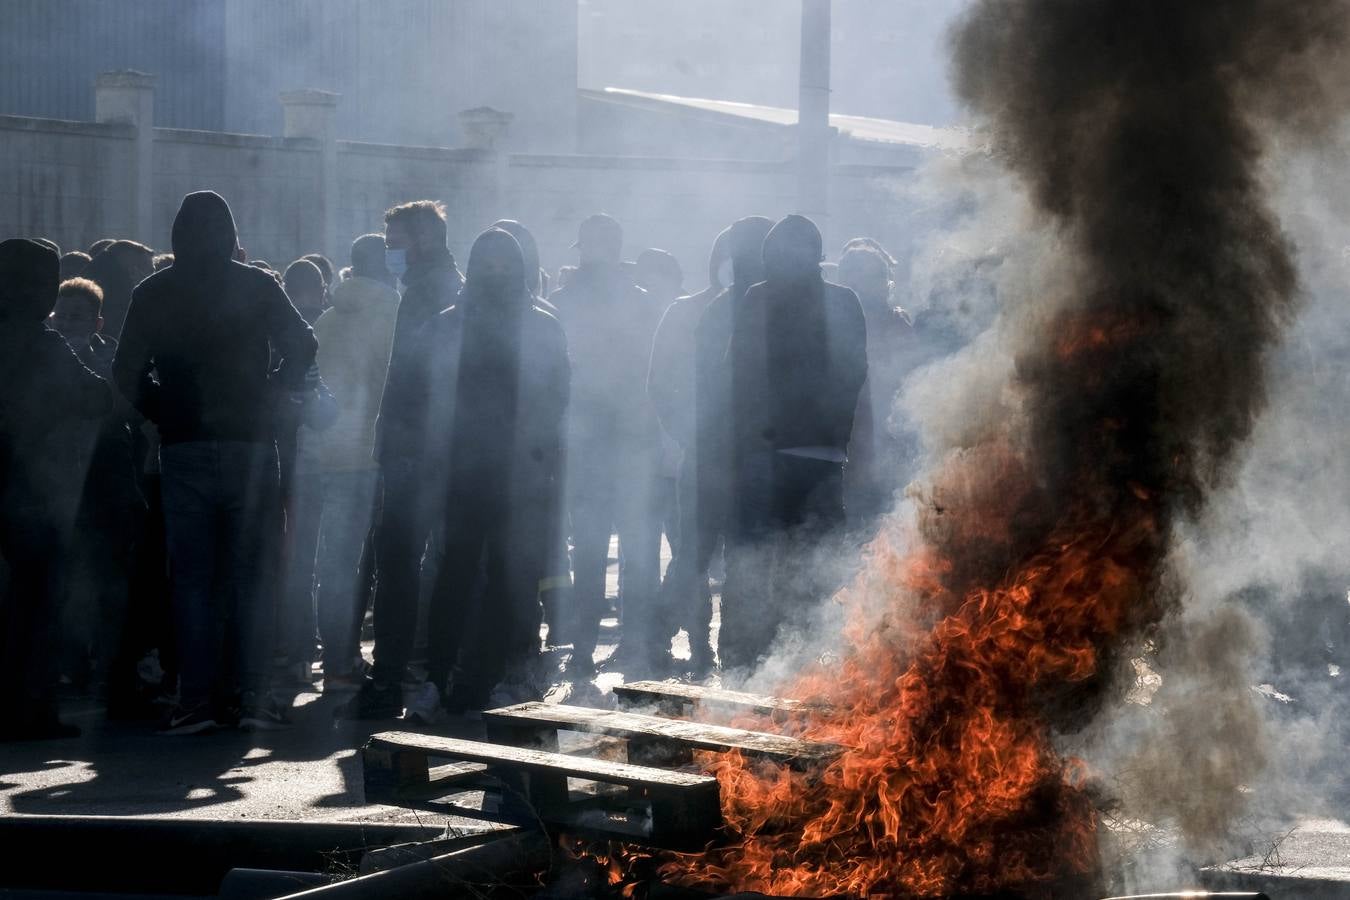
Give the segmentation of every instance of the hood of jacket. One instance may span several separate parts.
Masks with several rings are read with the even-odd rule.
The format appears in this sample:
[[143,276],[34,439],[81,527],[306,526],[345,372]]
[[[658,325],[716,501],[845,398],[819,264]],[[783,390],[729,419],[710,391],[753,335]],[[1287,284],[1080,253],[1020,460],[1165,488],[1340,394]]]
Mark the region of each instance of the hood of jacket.
[[187,194],[182,201],[172,228],[171,242],[174,254],[174,264],[194,268],[221,266],[232,258],[237,246],[237,231],[230,207],[220,195],[209,190]]
[[340,281],[331,288],[329,296],[333,309],[341,313],[356,313],[383,305],[397,306],[399,298],[398,292],[384,282],[362,276],[354,275],[345,280]]

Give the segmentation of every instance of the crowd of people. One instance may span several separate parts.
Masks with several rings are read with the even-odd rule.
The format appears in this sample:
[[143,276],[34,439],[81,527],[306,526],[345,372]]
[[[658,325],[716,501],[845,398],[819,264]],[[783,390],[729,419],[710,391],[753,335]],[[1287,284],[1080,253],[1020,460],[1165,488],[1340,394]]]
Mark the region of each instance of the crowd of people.
[[[835,587],[813,557],[833,540],[866,541],[904,482],[912,451],[890,408],[917,356],[912,322],[891,300],[894,261],[876,241],[855,238],[831,264],[816,225],[802,216],[741,218],[716,237],[704,287],[689,293],[676,257],[653,247],[626,262],[621,224],[601,213],[579,223],[576,264],[545,272],[533,236],[519,221],[498,220],[474,241],[462,274],[448,248],[445,207],[424,199],[387,210],[383,233],[357,237],[344,268],[312,253],[278,270],[246,255],[226,200],[209,190],[185,196],[173,224],[171,254],[122,239],[63,254],[49,239],[0,242],[0,362],[8,389],[0,395],[0,552],[6,572],[0,619],[9,677],[0,687],[0,740],[75,736],[59,715],[60,684],[103,693],[110,718],[158,720],[162,734],[288,727],[286,687],[311,684],[319,661],[324,692],[347,693],[336,715],[356,719],[403,718],[434,726],[443,716],[541,697],[553,682],[592,692],[599,664],[631,677],[702,677],[753,671],[788,627]],[[616,651],[597,662],[604,618],[621,619]],[[608,597],[607,572],[617,535],[619,597]],[[712,641],[714,574],[720,579],[720,635]],[[688,635],[689,658],[671,654],[678,631]],[[374,654],[363,657],[362,631],[371,620]]]

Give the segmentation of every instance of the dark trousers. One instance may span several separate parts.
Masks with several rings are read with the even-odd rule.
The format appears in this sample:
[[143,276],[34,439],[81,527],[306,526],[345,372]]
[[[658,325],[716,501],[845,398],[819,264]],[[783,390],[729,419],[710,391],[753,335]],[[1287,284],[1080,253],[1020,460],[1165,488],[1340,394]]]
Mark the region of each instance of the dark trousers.
[[285,538],[282,556],[283,574],[281,588],[279,624],[280,638],[278,650],[291,663],[312,662],[314,658],[316,629],[316,561],[319,551],[321,520],[324,507],[324,495],[321,475],[315,472],[292,473],[288,484],[284,484]]
[[179,660],[181,703],[187,708],[239,690],[266,692],[275,636],[275,594],[265,582],[267,550],[280,541],[278,456],[274,444],[230,441],[202,441],[170,444],[161,448],[161,485],[168,553],[172,575],[173,611]]
[[612,447],[597,447],[573,453],[574,465],[568,485],[573,551],[573,587],[571,609],[564,631],[574,647],[573,659],[589,662],[599,637],[599,623],[605,611],[608,554],[611,534],[617,534],[624,563],[624,645],[637,654],[651,653],[655,648],[653,617],[660,579],[661,512],[653,454]]
[[739,465],[735,506],[727,539],[726,556],[727,572],[722,595],[719,653],[724,669],[752,670],[769,652],[780,628],[794,623],[838,586],[831,584],[830,566],[819,556],[826,541],[844,525],[843,468],[841,464],[772,453]]
[[447,511],[441,564],[432,598],[428,623],[429,679],[443,689],[458,661],[455,690],[481,698],[509,672],[526,667],[540,652],[539,584],[549,546],[543,503],[507,499],[505,490],[495,493],[474,493],[452,496]]
[[697,511],[697,485],[692,458],[687,456],[681,467],[676,487],[677,524],[672,542],[672,556],[660,589],[658,612],[655,617],[658,641],[669,638],[674,631],[683,628],[688,632],[691,651],[691,663],[697,668],[710,664],[712,653],[710,642],[710,628],[712,611],[709,569],[720,535],[700,535]]
[[363,553],[374,513],[379,481],[377,470],[327,473],[322,476],[321,538],[316,569],[319,581],[317,611],[318,628],[324,647],[324,670],[326,675],[341,675],[350,672],[359,652],[359,629],[365,610],[366,572],[362,569]]
[[374,540],[377,572],[374,606],[374,625],[375,637],[373,678],[382,685],[399,684],[411,659],[416,637],[419,599],[422,591],[422,571],[424,560],[430,557],[433,565],[440,548],[432,529],[442,506],[436,502],[441,491],[415,476],[388,469],[384,472],[383,498]]
[[4,652],[4,665],[8,673],[0,690],[0,717],[25,721],[56,717],[55,688],[58,664],[58,635],[65,526],[39,507],[0,509],[0,552],[9,571],[0,605],[0,645]]

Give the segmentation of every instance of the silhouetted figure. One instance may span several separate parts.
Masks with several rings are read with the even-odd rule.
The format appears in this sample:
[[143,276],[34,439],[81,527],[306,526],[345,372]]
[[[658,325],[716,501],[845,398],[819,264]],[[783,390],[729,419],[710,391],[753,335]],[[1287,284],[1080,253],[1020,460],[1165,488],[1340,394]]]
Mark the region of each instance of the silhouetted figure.
[[[65,462],[68,490],[73,491],[77,514],[66,565],[63,629],[63,672],[78,686],[84,686],[90,678],[109,677],[109,702],[115,706],[124,691],[133,687],[124,635],[127,614],[129,570],[136,532],[145,508],[138,487],[136,449],[130,418],[139,418],[120,397],[113,410],[92,429],[88,423],[71,423],[58,451]],[[62,281],[48,324],[61,335],[87,368],[105,379],[110,377],[117,342],[102,335],[102,292],[97,284],[85,278]],[[111,672],[114,653],[123,655],[119,671]]]
[[83,275],[91,261],[90,255],[82,251],[72,250],[60,256],[60,274],[63,282]]
[[[676,257],[664,250],[649,248],[641,252],[635,262],[634,271],[636,283],[646,291],[652,302],[664,312],[683,294],[683,274]],[[658,500],[660,507],[660,526],[673,550],[678,540],[677,476],[681,452],[678,443],[663,431],[661,455],[658,473]]]
[[[300,687],[312,687],[312,668],[316,647],[315,571],[322,507],[321,473],[312,438],[331,422],[322,407],[328,394],[317,369],[311,370],[303,404],[282,404],[276,423],[276,439],[280,468],[281,501],[284,512],[284,540],[277,549],[279,605],[279,654],[284,657],[288,680]],[[287,266],[282,282],[289,299],[311,327],[327,304],[327,291],[320,268],[306,258],[300,258]]]
[[563,629],[574,648],[569,668],[575,679],[588,679],[605,604],[605,580],[611,534],[617,533],[624,566],[624,629],[619,661],[630,678],[652,664],[654,658],[652,616],[659,582],[660,514],[656,482],[660,451],[660,430],[645,391],[651,344],[662,310],[630,277],[621,263],[622,233],[619,223],[607,215],[595,215],[582,222],[577,244],[581,264],[551,299],[565,328],[573,362],[572,402],[568,418],[567,487],[573,545],[574,584],[572,610]]
[[383,498],[375,535],[377,578],[374,612],[375,642],[373,671],[344,715],[362,718],[395,718],[403,711],[401,683],[414,646],[424,556],[434,559],[437,544],[430,539],[438,526],[439,500],[427,486],[444,462],[428,457],[426,433],[383,411],[409,408],[415,401],[404,396],[395,372],[416,364],[416,333],[442,311],[452,305],[464,282],[446,245],[447,235],[443,204],[426,199],[391,208],[385,215],[386,267],[404,286],[397,314],[386,385],[376,429],[376,454],[383,481]]
[[314,325],[320,348],[317,359],[319,373],[337,401],[337,420],[323,432],[307,435],[307,449],[315,454],[320,481],[321,497],[320,539],[315,570],[318,582],[317,623],[323,646],[324,692],[359,688],[361,674],[359,631],[369,591],[366,583],[373,560],[365,551],[375,513],[380,474],[373,455],[375,424],[385,383],[400,297],[384,264],[384,236],[372,234],[356,239],[351,249],[352,275],[332,287],[331,304]]
[[[865,318],[853,291],[824,281],[820,270],[821,236],[813,222],[800,216],[788,216],[775,225],[763,241],[764,282],[751,286],[738,301],[725,294],[706,313],[700,329],[729,314],[730,325],[721,359],[709,360],[716,385],[725,390],[730,508],[727,512],[727,577],[724,585],[719,650],[724,669],[751,669],[768,650],[780,626],[828,591],[824,567],[812,552],[844,522],[843,473],[858,395],[867,373]],[[701,500],[710,486],[700,482]]]
[[[274,436],[277,387],[288,393],[286,403],[303,397],[305,377],[317,350],[313,334],[272,276],[234,261],[239,241],[227,202],[211,191],[186,195],[172,227],[175,264],[143,281],[136,289],[113,368],[119,389],[159,430],[163,506],[173,583],[175,628],[181,661],[180,705],[166,718],[166,733],[197,732],[233,722],[252,728],[280,727],[287,723],[268,687],[275,626],[274,594],[263,585],[268,545],[279,541],[279,474]],[[241,692],[235,705],[236,679],[225,677],[233,669]]]
[[[550,507],[543,514],[552,532],[548,539],[552,547],[540,584],[539,608],[550,629],[550,644],[556,644],[560,627],[560,613],[569,605],[572,587],[571,570],[567,537],[566,508],[564,493],[565,471],[565,436],[560,436],[559,443],[548,456],[547,462],[551,469],[551,484],[554,490]],[[556,316],[558,311],[547,298],[549,291],[549,276],[540,263],[537,241],[527,227],[515,220],[501,219],[492,226],[507,232],[518,242],[524,260],[526,284],[537,306]]]
[[0,615],[0,638],[7,675],[0,686],[0,739],[35,739],[75,736],[80,730],[59,722],[55,694],[59,608],[65,551],[79,493],[69,490],[71,475],[64,464],[62,449],[68,423],[85,422],[90,428],[112,409],[112,395],[107,383],[84,366],[60,334],[45,326],[59,285],[59,255],[33,240],[7,240],[0,244],[0,372],[8,389],[0,395],[0,551],[8,568]]
[[917,340],[907,313],[892,303],[891,259],[884,251],[855,238],[839,261],[838,282],[857,294],[867,323],[868,376],[860,393],[850,445],[845,484],[846,505],[850,523],[864,538],[871,537],[881,516],[894,506],[895,494],[907,482],[915,450],[913,437],[892,422],[891,412],[905,376],[914,363]]
[[120,335],[131,299],[132,292],[139,282],[152,273],[154,253],[151,249],[133,241],[119,240],[113,242],[92,259],[82,276],[99,284],[104,294],[103,306],[104,330],[115,339]]
[[407,405],[382,410],[388,431],[426,432],[432,457],[446,463],[434,487],[444,519],[444,550],[428,621],[428,679],[422,695],[409,703],[408,716],[435,720],[440,694],[455,675],[446,705],[454,710],[482,709],[499,683],[502,690],[493,700],[508,703],[543,696],[535,671],[539,650],[539,583],[551,545],[551,529],[544,516],[552,507],[554,473],[550,457],[559,442],[570,382],[567,348],[561,324],[533,302],[519,245],[507,232],[492,228],[475,240],[469,260],[466,284],[457,301],[419,334],[416,364],[390,372],[389,394]]
[[[696,294],[678,300],[667,307],[654,338],[647,386],[648,394],[668,440],[675,442],[680,451],[676,490],[679,520],[670,563],[660,590],[660,611],[656,619],[672,632],[682,626],[688,633],[691,652],[690,668],[696,676],[704,676],[711,670],[714,660],[710,643],[711,597],[708,572],[714,552],[721,539],[721,522],[700,540],[697,494],[698,478],[696,443],[697,332],[700,320],[712,302],[734,283],[733,236],[752,248],[748,260],[741,261],[742,280],[762,274],[759,249],[772,221],[753,217],[722,230],[714,242],[708,265],[708,287]],[[746,239],[758,221],[763,227]],[[743,282],[741,294],[750,282]]]
[[116,241],[110,238],[104,238],[96,241],[91,244],[87,251],[91,258],[96,258]]

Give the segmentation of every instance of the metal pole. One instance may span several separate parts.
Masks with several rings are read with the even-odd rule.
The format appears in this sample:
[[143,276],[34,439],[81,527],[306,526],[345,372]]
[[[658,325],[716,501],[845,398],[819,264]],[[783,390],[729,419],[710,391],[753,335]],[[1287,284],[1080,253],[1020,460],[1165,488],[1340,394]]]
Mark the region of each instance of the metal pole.
[[831,0],[802,0],[799,82],[798,131],[798,203],[800,212],[813,219],[824,233],[827,227],[829,199],[828,185],[831,130],[829,125],[830,85]]

